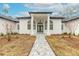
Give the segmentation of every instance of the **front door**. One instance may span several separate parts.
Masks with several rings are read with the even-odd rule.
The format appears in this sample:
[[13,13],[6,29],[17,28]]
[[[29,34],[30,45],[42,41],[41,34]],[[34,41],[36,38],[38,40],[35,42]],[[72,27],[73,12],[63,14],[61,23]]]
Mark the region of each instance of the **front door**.
[[43,25],[42,24],[38,24],[37,27],[37,32],[43,32]]

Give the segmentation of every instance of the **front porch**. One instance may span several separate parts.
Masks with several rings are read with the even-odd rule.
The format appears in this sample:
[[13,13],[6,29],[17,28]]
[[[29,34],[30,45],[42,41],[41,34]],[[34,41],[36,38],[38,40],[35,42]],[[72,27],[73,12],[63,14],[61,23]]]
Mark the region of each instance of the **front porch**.
[[[31,33],[29,34],[34,35],[38,33],[43,33],[47,35],[50,35],[50,31],[49,33],[50,29],[50,19],[49,14],[31,14]],[[52,25],[52,27],[53,27],[53,26]]]

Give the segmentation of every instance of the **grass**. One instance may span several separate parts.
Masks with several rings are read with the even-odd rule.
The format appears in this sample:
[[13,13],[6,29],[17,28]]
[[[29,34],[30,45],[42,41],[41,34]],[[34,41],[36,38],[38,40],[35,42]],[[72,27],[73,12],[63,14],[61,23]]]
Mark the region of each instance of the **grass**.
[[25,56],[29,55],[29,54],[34,43],[36,38],[35,36],[26,35],[22,35],[16,34],[18,35],[11,35],[10,39],[12,40],[8,41],[7,39],[7,35],[1,36],[0,37],[0,56]]
[[50,46],[57,56],[79,56],[79,36],[69,35],[71,36],[67,35],[52,35],[50,36],[46,36],[46,38]]

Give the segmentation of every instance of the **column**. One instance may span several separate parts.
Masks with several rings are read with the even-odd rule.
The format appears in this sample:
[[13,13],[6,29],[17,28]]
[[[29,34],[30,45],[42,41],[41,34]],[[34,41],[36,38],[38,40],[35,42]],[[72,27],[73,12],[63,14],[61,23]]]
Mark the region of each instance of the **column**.
[[49,33],[50,29],[50,16],[48,14],[47,23],[47,35],[50,35],[50,31]]
[[31,16],[31,35],[35,34],[33,32],[33,16]]

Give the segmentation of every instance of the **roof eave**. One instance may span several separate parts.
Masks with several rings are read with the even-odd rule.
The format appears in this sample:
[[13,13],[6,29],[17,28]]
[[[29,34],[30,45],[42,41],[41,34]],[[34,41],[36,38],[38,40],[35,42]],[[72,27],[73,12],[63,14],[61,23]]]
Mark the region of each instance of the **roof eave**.
[[52,12],[29,12],[29,14],[52,14]]

